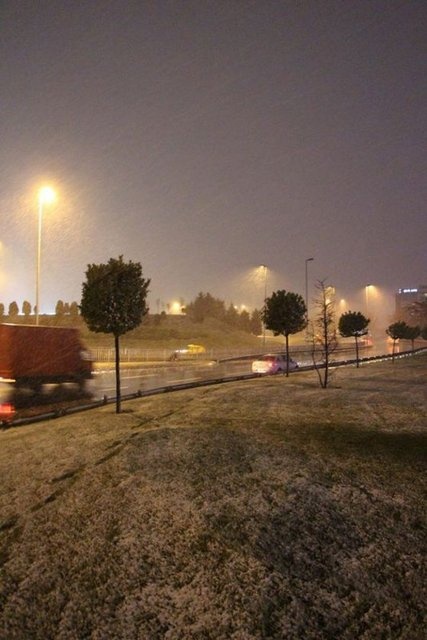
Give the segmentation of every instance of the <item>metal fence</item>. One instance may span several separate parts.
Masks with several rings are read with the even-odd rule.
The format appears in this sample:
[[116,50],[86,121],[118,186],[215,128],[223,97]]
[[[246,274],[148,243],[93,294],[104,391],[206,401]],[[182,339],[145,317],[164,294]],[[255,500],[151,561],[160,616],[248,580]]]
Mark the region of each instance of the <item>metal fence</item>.
[[[149,362],[166,361],[170,360],[175,352],[171,349],[162,348],[156,349],[128,348],[120,348],[120,362]],[[95,362],[113,362],[115,359],[115,349],[107,347],[95,347],[90,350]],[[202,354],[186,354],[178,357],[178,359],[187,359],[193,361],[211,359],[216,359],[214,352],[217,350],[211,349]]]
[[[254,349],[252,353],[246,348],[238,348],[234,349],[226,348],[214,348],[208,349],[203,353],[181,353],[169,348],[148,349],[136,348],[120,348],[120,360],[122,363],[131,362],[164,362],[172,360],[189,362],[218,361],[235,359],[240,358],[255,358],[261,355],[263,351]],[[111,347],[95,347],[90,349],[92,355],[95,362],[115,362],[115,350]],[[290,353],[295,355],[307,351],[307,348],[294,348],[290,348]],[[283,348],[277,347],[267,351],[271,353],[276,352],[283,352]]]
[[[226,348],[214,348],[208,349],[203,353],[180,353],[170,348],[147,349],[139,348],[120,348],[120,360],[122,363],[131,362],[166,362],[172,360],[191,362],[215,361],[230,360],[243,357],[244,359],[256,358],[264,352],[255,350],[251,354],[247,348],[238,348],[234,349]],[[95,362],[115,362],[115,350],[111,347],[95,347],[90,349],[92,355]],[[290,347],[290,354],[296,358],[311,354],[311,349],[306,346],[299,345]],[[345,352],[354,352],[354,345],[346,345],[336,349],[336,355]],[[283,348],[277,347],[268,349],[269,353],[278,352],[283,352]],[[361,351],[366,349],[360,346]]]

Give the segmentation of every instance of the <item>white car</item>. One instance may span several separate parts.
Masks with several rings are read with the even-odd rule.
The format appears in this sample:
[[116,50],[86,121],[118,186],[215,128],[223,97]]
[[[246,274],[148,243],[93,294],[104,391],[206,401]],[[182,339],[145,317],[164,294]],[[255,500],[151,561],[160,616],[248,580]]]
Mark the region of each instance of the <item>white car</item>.
[[[275,374],[281,372],[286,372],[287,368],[286,357],[278,354],[267,354],[252,362],[252,373],[271,374]],[[298,368],[298,363],[291,358],[289,358],[289,372]]]

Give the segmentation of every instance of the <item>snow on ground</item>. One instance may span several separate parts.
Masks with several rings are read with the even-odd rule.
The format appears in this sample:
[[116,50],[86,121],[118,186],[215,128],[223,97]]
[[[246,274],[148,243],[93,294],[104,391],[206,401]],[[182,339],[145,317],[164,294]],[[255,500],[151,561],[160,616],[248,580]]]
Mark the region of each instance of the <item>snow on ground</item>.
[[383,638],[422,639],[425,627],[425,526],[426,356],[406,360],[335,371],[330,390],[319,389],[314,373],[265,378],[174,393],[126,402],[119,416],[111,406],[51,421],[0,432],[0,610],[0,638],[17,639],[214,639],[378,639]]

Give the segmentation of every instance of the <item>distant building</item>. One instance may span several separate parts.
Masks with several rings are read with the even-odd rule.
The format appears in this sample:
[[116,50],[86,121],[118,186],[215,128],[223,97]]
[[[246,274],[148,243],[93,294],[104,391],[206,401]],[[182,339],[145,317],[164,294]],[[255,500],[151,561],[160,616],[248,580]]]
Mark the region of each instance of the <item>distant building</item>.
[[405,321],[409,323],[411,322],[411,316],[408,311],[408,308],[415,303],[427,302],[427,285],[421,285],[417,287],[400,288],[395,296],[395,311],[396,319]]

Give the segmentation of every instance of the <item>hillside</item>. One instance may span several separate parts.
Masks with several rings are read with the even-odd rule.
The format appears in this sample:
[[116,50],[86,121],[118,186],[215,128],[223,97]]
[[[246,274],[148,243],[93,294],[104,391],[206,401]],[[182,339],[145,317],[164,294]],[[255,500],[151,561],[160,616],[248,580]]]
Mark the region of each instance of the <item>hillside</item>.
[[[138,328],[121,337],[121,344],[124,347],[159,348],[174,350],[184,347],[190,343],[202,345],[207,348],[222,348],[226,347],[235,348],[241,347],[256,348],[260,343],[260,337],[234,329],[225,323],[215,319],[207,319],[203,322],[199,323],[194,322],[185,316],[171,315],[169,316],[147,316]],[[44,315],[40,317],[40,324],[51,326],[69,326],[78,327],[88,347],[95,346],[105,346],[112,347],[114,343],[112,335],[90,332],[81,317],[73,318],[69,316],[60,317]],[[11,320],[4,316],[3,322],[10,322],[34,324],[34,317],[19,316]],[[283,343],[283,340],[269,337],[269,341],[274,344]]]

